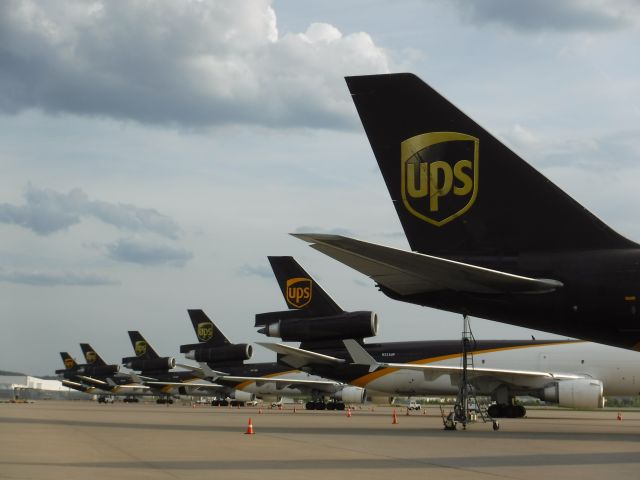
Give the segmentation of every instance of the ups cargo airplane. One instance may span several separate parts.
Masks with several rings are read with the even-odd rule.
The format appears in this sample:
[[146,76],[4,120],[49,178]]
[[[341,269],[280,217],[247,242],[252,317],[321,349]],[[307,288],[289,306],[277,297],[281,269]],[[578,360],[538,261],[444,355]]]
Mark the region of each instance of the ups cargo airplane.
[[[255,315],[261,333],[287,341],[302,341],[300,348],[282,344],[259,343],[279,354],[278,361],[289,366],[364,388],[371,392],[390,395],[457,395],[461,381],[461,340],[414,341],[365,344],[363,338],[374,336],[378,328],[378,317],[372,312],[345,312],[333,300],[292,257],[268,257],[289,310]],[[513,397],[528,395],[566,407],[579,408],[602,408],[604,396],[640,395],[640,357],[637,352],[575,340],[533,340],[479,340],[470,344],[474,361],[469,376],[477,394],[491,397],[496,403],[488,409],[491,417],[522,417],[526,412],[524,408],[513,404]]]
[[173,403],[172,397],[182,395],[213,396],[216,392],[220,392],[224,387],[211,383],[203,381],[201,377],[190,371],[175,371],[176,362],[174,357],[161,357],[139,331],[129,331],[128,333],[136,356],[122,358],[123,366],[140,373],[131,374],[132,379],[149,388],[153,394],[159,396],[156,402],[160,404]]
[[610,228],[412,73],[346,77],[349,89],[412,251],[405,251],[337,235],[294,234],[311,243],[312,247],[372,278],[381,290],[392,299],[640,351],[640,246]]
[[103,402],[106,395],[124,396],[124,402],[138,402],[137,397],[143,395],[150,395],[149,387],[133,382],[130,375],[119,372],[119,365],[107,364],[97,352],[88,343],[82,343],[81,348],[85,357],[86,364],[79,364],[66,352],[60,353],[65,368],[54,372],[63,376],[62,384],[70,388],[87,393],[101,395],[98,400]]
[[186,368],[191,368],[202,376],[226,387],[220,403],[224,405],[228,396],[235,401],[248,401],[258,396],[263,399],[268,398],[309,396],[312,400],[307,403],[307,409],[331,409],[344,410],[346,403],[363,403],[365,394],[364,389],[313,375],[274,362],[256,363],[243,363],[252,356],[252,346],[247,344],[232,344],[222,332],[202,310],[193,309],[188,312],[197,337],[200,343],[180,346],[180,351],[188,358],[200,362],[201,368],[181,365]]

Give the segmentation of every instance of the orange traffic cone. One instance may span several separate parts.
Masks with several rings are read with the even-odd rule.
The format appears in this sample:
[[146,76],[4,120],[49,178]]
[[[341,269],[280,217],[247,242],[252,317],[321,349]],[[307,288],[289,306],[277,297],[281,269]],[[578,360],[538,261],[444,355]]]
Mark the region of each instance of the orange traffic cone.
[[349,406],[347,409],[347,417],[349,417],[349,419],[352,415],[351,409]]
[[396,411],[394,408],[392,418],[392,424],[398,424],[398,420]]
[[250,418],[249,418],[247,430],[245,433],[245,434],[249,434],[252,435],[255,433],[253,429],[252,419]]
[[617,420],[620,421],[622,420],[622,413],[620,412],[618,412],[617,416]]

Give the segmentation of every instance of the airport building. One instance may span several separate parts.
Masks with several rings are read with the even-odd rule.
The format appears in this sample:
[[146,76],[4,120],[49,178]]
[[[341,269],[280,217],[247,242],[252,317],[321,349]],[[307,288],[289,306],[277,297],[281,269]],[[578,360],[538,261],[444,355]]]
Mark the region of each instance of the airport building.
[[27,375],[19,374],[13,375],[0,375],[0,401],[23,400],[46,399],[87,399],[91,397],[87,395],[64,386],[59,380],[43,379]]

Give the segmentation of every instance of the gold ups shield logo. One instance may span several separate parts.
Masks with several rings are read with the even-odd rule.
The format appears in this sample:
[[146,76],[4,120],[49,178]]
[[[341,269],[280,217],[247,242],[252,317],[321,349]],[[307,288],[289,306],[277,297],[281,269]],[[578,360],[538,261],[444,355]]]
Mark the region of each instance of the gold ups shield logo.
[[310,303],[312,298],[312,281],[308,278],[297,277],[286,280],[286,301],[291,307],[299,309],[304,307]]
[[85,358],[87,362],[87,363],[91,364],[95,362],[97,359],[97,354],[93,351],[87,351],[85,354]]
[[147,351],[147,343],[144,341],[136,341],[135,344],[134,349],[136,356],[140,357],[141,356],[145,355]]
[[441,226],[459,217],[469,210],[475,201],[478,187],[479,139],[466,134],[454,132],[433,132],[417,135],[401,142],[401,193],[404,206],[413,215],[435,226]]
[[65,358],[64,361],[65,368],[70,369],[74,368],[75,366],[75,361],[71,358]]
[[199,341],[205,342],[213,337],[213,324],[206,322],[197,324],[197,336]]

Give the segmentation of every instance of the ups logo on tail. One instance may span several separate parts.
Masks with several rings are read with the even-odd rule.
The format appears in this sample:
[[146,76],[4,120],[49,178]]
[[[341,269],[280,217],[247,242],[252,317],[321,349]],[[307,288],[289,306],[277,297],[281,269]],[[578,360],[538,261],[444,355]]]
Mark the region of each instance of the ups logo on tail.
[[453,132],[431,132],[412,137],[401,142],[401,192],[404,205],[411,214],[435,226],[441,226],[462,215],[471,208],[477,196],[478,184],[479,139],[465,134]]
[[199,341],[203,342],[207,341],[213,337],[213,324],[206,322],[197,324],[197,336]]
[[85,358],[87,362],[87,363],[91,364],[95,362],[97,359],[97,354],[93,351],[87,351],[85,354]]
[[145,355],[147,351],[147,343],[144,341],[136,341],[135,344],[134,349],[136,356],[140,357],[141,356]]
[[312,281],[308,278],[297,277],[286,280],[286,302],[293,308],[302,308],[309,304],[312,298]]
[[64,362],[65,368],[70,369],[74,368],[75,366],[75,361],[71,358],[65,358],[63,362]]

